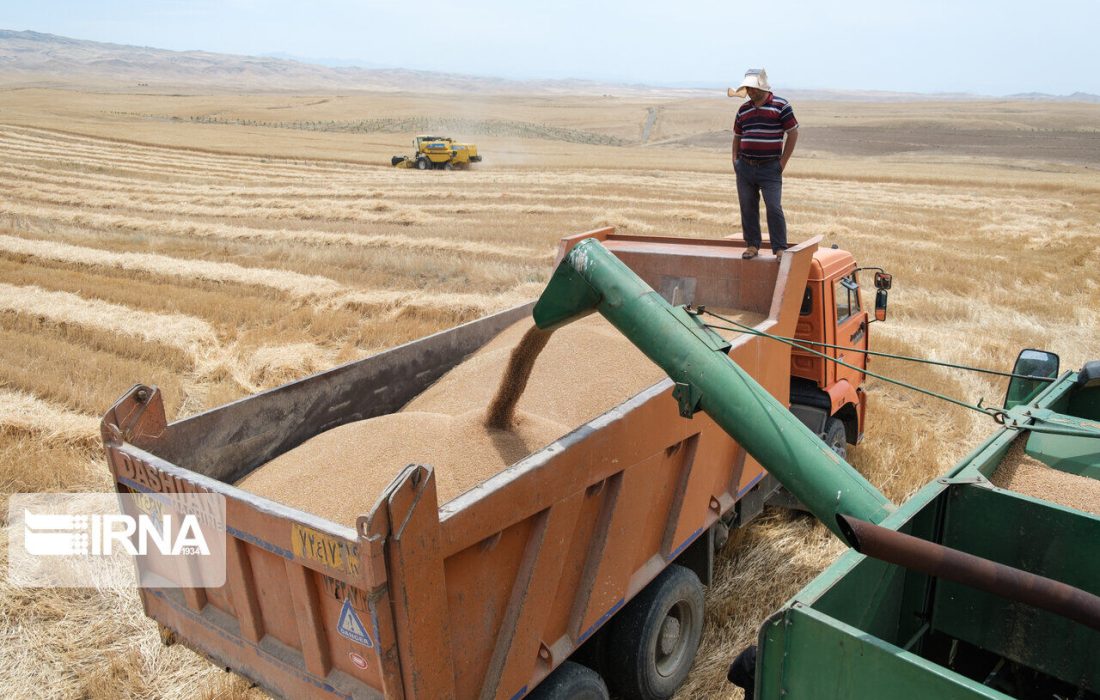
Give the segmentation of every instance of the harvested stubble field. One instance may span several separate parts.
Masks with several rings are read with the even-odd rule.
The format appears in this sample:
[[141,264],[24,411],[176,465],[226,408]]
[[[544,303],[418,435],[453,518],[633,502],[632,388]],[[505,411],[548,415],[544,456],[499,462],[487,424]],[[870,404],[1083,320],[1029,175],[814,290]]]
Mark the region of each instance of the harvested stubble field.
[[[719,237],[739,229],[729,155],[718,133],[728,125],[731,102],[705,99],[599,99],[536,96],[466,97],[227,95],[136,95],[54,90],[0,90],[0,445],[1,492],[108,489],[95,418],[136,381],[162,386],[175,419],[534,297],[548,278],[557,238],[608,223],[634,233]],[[1100,119],[1096,105],[960,104],[861,105],[855,123],[850,105],[796,102],[804,130],[787,178],[785,198],[793,238],[819,235],[896,274],[889,321],[870,328],[877,349],[991,367],[1007,367],[1021,346],[1041,346],[1060,353],[1066,368],[1099,357],[1100,163],[1093,155]],[[16,697],[243,697],[259,694],[180,646],[164,649],[133,593],[14,589],[0,588],[0,684]],[[740,693],[724,683],[725,663],[754,637],[759,622],[834,558],[842,546],[815,522],[775,512],[735,535],[720,558],[700,658],[680,698],[737,698]],[[904,498],[971,448],[993,426],[974,414],[872,380],[868,440],[850,453],[856,466],[895,500]],[[389,169],[388,156],[407,151],[412,134],[389,133],[388,126],[441,115],[478,127],[483,166],[460,174]],[[875,360],[876,370],[962,398],[1000,400],[1003,384],[935,368]],[[1049,138],[1077,143],[1070,158],[1035,147]],[[1054,121],[1079,125],[1075,132],[1045,133],[1040,125]],[[936,148],[940,131],[950,131],[953,151]],[[1028,161],[1007,150],[1024,138]],[[913,149],[914,133],[931,141]]]

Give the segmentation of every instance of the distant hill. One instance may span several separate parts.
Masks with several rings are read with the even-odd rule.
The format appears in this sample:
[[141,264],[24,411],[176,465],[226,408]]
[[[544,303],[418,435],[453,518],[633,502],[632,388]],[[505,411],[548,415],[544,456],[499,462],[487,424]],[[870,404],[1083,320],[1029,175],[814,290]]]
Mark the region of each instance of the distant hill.
[[[82,40],[31,31],[0,30],[0,84],[33,86],[114,85],[154,89],[185,87],[287,91],[394,91],[436,93],[477,92],[528,92],[582,94],[671,92],[667,89],[605,84],[578,80],[517,81],[498,78],[401,69],[382,69],[317,65],[280,57],[256,57],[197,51],[176,51]],[[670,90],[687,95],[711,94],[705,90]]]
[[[310,92],[371,91],[429,93],[523,93],[724,98],[725,86],[679,87],[617,84],[574,79],[521,81],[482,76],[401,69],[338,65],[336,61],[316,59],[330,65],[320,65],[280,54],[264,56],[246,56],[200,51],[178,51],[84,40],[31,31],[0,30],[0,85],[51,87],[106,87],[139,91],[150,90],[195,89]],[[1067,96],[1027,93],[997,97],[955,93],[930,94],[880,91],[785,89],[782,94],[793,99],[889,102],[906,101],[998,99],[1067,101],[1100,103],[1100,96],[1079,92]]]
[[1100,103],[1100,95],[1077,91],[1069,95],[1062,96],[1045,93],[1032,92],[1009,95],[1004,99],[1019,100],[1046,101],[1064,101],[1077,102]]

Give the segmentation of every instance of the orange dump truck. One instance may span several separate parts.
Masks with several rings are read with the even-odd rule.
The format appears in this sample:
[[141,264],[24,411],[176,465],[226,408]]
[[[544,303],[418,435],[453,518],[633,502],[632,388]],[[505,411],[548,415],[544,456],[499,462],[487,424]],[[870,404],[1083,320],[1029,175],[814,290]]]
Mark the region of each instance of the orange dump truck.
[[[670,697],[690,669],[701,632],[703,585],[710,583],[713,555],[729,530],[757,515],[779,485],[708,417],[680,418],[670,379],[658,382],[446,503],[439,503],[432,466],[394,464],[395,479],[351,528],[233,486],[262,465],[329,429],[398,410],[507,327],[531,315],[528,303],[170,424],[157,388],[136,385],[104,416],[103,436],[118,491],[218,493],[225,497],[226,584],[218,588],[147,588],[140,591],[146,614],[158,622],[166,642],[178,641],[282,697],[438,698],[607,697],[604,678],[619,697]],[[563,239],[558,259],[583,237],[595,237],[672,303],[741,310],[761,320],[756,329],[846,347],[866,347],[868,315],[860,306],[855,261],[841,250],[818,250],[817,239],[795,246],[781,259],[742,260],[743,242],[621,236],[604,229]],[[738,333],[729,355],[782,402],[794,392],[800,416],[826,437],[838,421],[849,443],[860,437],[865,404],[858,371],[843,372],[774,340]],[[859,365],[864,357],[842,348],[824,348]]]

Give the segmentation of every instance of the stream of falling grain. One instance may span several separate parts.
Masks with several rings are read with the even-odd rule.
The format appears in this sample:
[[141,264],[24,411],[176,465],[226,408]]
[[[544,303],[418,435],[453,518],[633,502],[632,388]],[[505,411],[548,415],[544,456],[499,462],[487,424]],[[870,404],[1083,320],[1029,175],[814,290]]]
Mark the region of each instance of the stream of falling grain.
[[507,430],[511,428],[516,406],[526,387],[536,360],[548,341],[553,331],[542,330],[533,325],[525,334],[510,356],[507,368],[496,393],[487,411],[485,424],[489,429]]

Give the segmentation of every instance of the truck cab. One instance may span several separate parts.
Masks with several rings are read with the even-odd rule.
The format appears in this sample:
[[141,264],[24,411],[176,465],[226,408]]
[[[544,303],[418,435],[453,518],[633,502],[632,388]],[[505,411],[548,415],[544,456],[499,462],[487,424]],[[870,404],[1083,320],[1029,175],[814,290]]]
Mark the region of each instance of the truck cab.
[[[814,251],[793,338],[823,355],[796,348],[791,351],[789,403],[791,412],[846,460],[847,445],[860,444],[864,434],[867,397],[862,387],[868,362],[869,326],[876,320],[885,320],[888,292],[892,283],[892,277],[879,268],[861,268],[852,254],[834,245],[830,248],[819,248]],[[860,273],[875,269],[873,283],[877,291],[871,313],[865,305]],[[755,264],[773,264],[769,258],[759,258]],[[728,239],[737,240],[743,238],[736,233]],[[852,366],[847,367],[831,360],[838,360]]]
[[861,386],[866,376],[861,370],[866,369],[871,317],[863,305],[857,263],[849,252],[834,248],[816,250],[811,264],[795,334],[797,340],[825,344],[813,349],[857,368],[846,367],[805,350],[793,349],[791,359],[791,411],[844,457],[847,444],[857,444],[862,440],[866,405],[866,394]]

